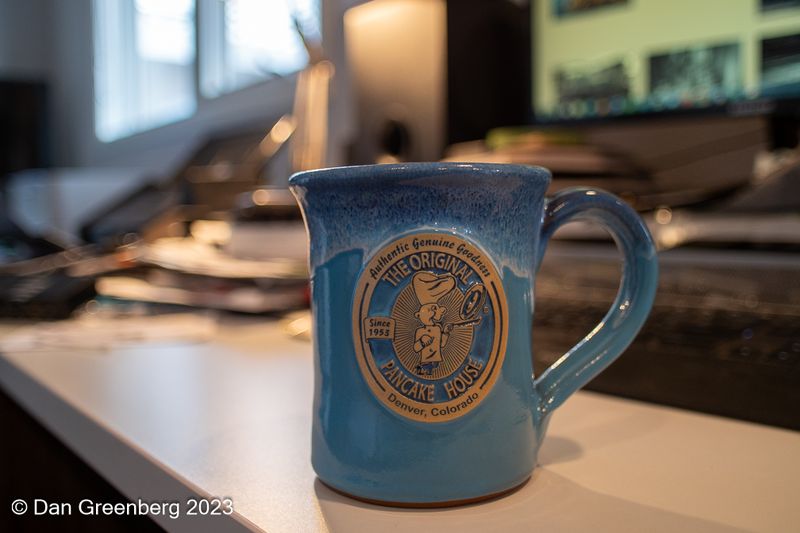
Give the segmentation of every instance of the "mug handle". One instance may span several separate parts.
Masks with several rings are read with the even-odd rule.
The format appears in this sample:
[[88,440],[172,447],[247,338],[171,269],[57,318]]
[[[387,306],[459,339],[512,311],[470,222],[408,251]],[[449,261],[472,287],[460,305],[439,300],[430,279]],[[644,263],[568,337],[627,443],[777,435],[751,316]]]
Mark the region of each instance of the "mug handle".
[[533,384],[538,393],[540,414],[545,417],[557,408],[572,394],[587,383],[616,359],[630,344],[647,318],[654,299],[658,277],[657,253],[651,236],[645,224],[635,211],[619,198],[603,191],[591,188],[569,188],[558,193],[546,203],[536,267],[538,271],[546,247],[553,233],[564,224],[571,221],[584,220],[598,223],[611,234],[624,258],[620,287],[614,303],[602,321],[576,345],[549,367]]

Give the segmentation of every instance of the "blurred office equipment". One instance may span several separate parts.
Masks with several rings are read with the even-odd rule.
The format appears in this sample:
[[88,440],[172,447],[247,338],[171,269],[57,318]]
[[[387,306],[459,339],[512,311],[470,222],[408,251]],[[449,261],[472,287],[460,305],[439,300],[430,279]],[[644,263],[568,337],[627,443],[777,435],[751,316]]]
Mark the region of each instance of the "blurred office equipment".
[[[33,168],[49,167],[50,159],[47,98],[47,86],[41,82],[2,79],[0,83],[0,318],[60,318],[66,316],[78,305],[94,294],[93,281],[80,278],[73,278],[65,274],[62,265],[72,260],[60,245],[66,242],[45,221],[43,227],[33,228],[12,215],[19,212],[17,185],[23,181],[29,192],[36,188],[37,173],[23,171]],[[34,258],[45,255],[52,256],[53,262],[43,264]],[[50,214],[46,205],[39,201],[40,212],[46,219]]]
[[286,143],[295,130],[294,124],[289,117],[281,117],[270,127],[251,127],[244,130],[221,132],[206,140],[176,174],[175,181],[179,187],[185,187],[185,196],[182,200],[184,204],[197,206],[202,210],[210,212],[226,210],[233,206],[238,195],[252,190],[270,179],[270,170],[275,170],[279,173],[286,172],[285,153],[283,164],[276,169],[269,167],[285,149]]
[[[622,151],[650,172],[660,188],[674,189],[703,186],[709,189],[744,183],[752,175],[753,159],[759,151],[796,146],[800,96],[800,9],[794,4],[775,6],[744,0],[725,2],[672,2],[668,7],[657,2],[619,0],[598,6],[581,2],[568,3],[534,2],[532,17],[532,78],[531,107],[533,122],[541,128],[565,128],[583,135],[587,143]],[[706,20],[704,25],[686,26],[685,20]],[[638,31],[618,31],[636,27]]]
[[732,213],[794,213],[798,213],[798,198],[800,198],[800,150],[793,150],[788,152],[780,153],[778,157],[773,157],[766,153],[765,158],[774,162],[766,164],[762,174],[758,173],[758,160],[756,172],[751,186],[734,197],[723,207],[724,211]]
[[31,168],[42,168],[48,166],[50,161],[50,153],[48,139],[49,135],[47,115],[47,87],[43,82],[0,79],[0,123],[3,127],[0,131],[0,179],[14,172]]
[[345,16],[345,39],[356,99],[358,134],[352,151],[355,163],[439,160],[447,144],[481,138],[492,127],[520,124],[526,120],[528,93],[529,52],[527,43],[529,11],[527,1],[497,0],[376,0],[350,9]]
[[[305,256],[298,258],[287,257],[283,250],[275,249],[270,257],[262,257],[256,260],[237,257],[212,243],[195,237],[159,238],[151,243],[139,243],[130,250],[134,267],[124,271],[111,272],[99,278],[96,287],[99,295],[123,300],[175,305],[250,313],[265,313],[299,308],[307,305],[307,272],[305,266]],[[269,242],[261,242],[263,246],[270,247]]]
[[[532,22],[532,130],[552,138],[538,146],[482,144],[486,157],[554,158],[565,144],[622,156],[645,175],[640,184],[609,173],[573,172],[566,164],[554,166],[554,188],[586,182],[614,190],[643,210],[661,250],[661,281],[653,312],[638,339],[610,369],[588,386],[595,390],[796,429],[800,426],[794,407],[800,400],[800,210],[797,134],[800,123],[800,7],[794,3],[724,2],[636,2],[621,0],[597,4],[589,2],[534,2]],[[602,244],[603,233],[578,225],[560,232],[562,244],[545,257],[540,277],[536,323],[537,369],[549,364],[598,319],[615,292],[618,264],[613,247]],[[697,27],[684,24],[688,19],[706,21]],[[579,266],[566,266],[578,256],[583,260]]]
[[[328,123],[330,86],[334,73],[333,63],[321,58],[321,50],[315,54],[319,59],[312,61],[298,76],[294,107],[291,119],[297,128],[291,140],[291,173],[325,167],[327,158],[329,127]],[[286,186],[284,181],[281,185]]]
[[[589,383],[587,389],[800,430],[800,422],[795,407],[800,401],[800,253],[703,248],[678,249],[660,254],[661,275],[654,308],[644,328],[629,349],[605,373]],[[539,371],[552,363],[601,318],[615,294],[619,263],[614,248],[588,244],[560,243],[545,257],[537,287],[537,311],[533,332],[537,349],[535,363]]]
[[[9,266],[0,268],[0,315],[10,317],[63,318],[95,294],[116,299],[259,313],[279,311],[307,305],[304,231],[294,200],[287,204],[288,191],[281,190],[292,171],[322,167],[327,159],[328,94],[333,68],[315,44],[304,40],[312,62],[298,77],[294,111],[271,122],[220,133],[202,143],[195,153],[168,179],[145,178],[125,179],[112,169],[65,171],[28,171],[12,176],[7,214],[34,235],[55,236],[67,247],[87,243],[78,257],[62,261],[72,250],[64,252],[60,246],[23,253],[17,244],[2,249]],[[201,228],[225,226],[225,238],[208,238],[209,232]]]
[[95,295],[94,279],[69,275],[63,268],[50,268],[34,273],[22,271],[10,272],[0,266],[0,318],[7,319],[47,320],[67,318],[77,308]]
[[[115,169],[36,171],[18,173],[8,180],[9,213],[26,235],[55,237],[66,246],[86,245],[65,250],[56,245],[22,253],[19,243],[3,248],[8,265],[0,265],[0,317],[49,319],[64,318],[96,294],[114,299],[258,313],[292,309],[306,305],[305,235],[295,202],[281,201],[280,189],[270,191],[262,187],[275,168],[267,168],[272,156],[280,150],[295,129],[290,117],[280,118],[271,129],[247,133],[240,132],[210,140],[169,180],[144,179]],[[224,237],[210,237],[207,228],[224,226]],[[317,138],[316,149],[305,153],[318,158],[325,138]],[[236,206],[242,194],[249,199],[246,206]],[[288,177],[282,168],[279,183]]]
[[41,244],[47,249],[47,244],[25,238],[24,232],[14,223],[9,215],[11,204],[8,194],[8,182],[13,173],[31,168],[43,168],[50,165],[49,129],[46,83],[11,79],[0,79],[0,240],[0,264],[6,261],[6,256],[13,256],[20,253],[22,257],[29,257]]
[[276,119],[266,132],[263,127],[223,133],[210,140],[178,174],[189,185],[189,203],[205,206],[210,211],[232,209],[241,195],[245,197],[261,186],[286,187],[288,177],[294,172],[324,167],[327,160],[329,100],[330,85],[334,74],[333,64],[327,60],[319,41],[304,33],[300,23],[296,22],[295,26],[308,55],[308,65],[297,74],[293,111]]
[[403,1],[385,0],[370,2],[351,9],[345,16],[346,38],[350,64],[354,74],[354,85],[358,95],[359,140],[357,160],[387,162],[387,157],[402,160],[437,160],[445,144],[446,51],[445,27],[446,23],[445,1]]
[[[588,180],[631,198],[668,192],[675,194],[661,202],[667,205],[693,203],[725,194],[748,184],[753,176],[754,160],[760,153],[797,146],[800,91],[800,29],[800,8],[795,4],[768,5],[752,1],[659,3],[621,0],[608,2],[553,2],[542,0],[530,2],[529,33],[530,69],[516,71],[527,77],[527,118],[493,125],[528,127],[457,139],[472,142],[448,147],[448,159],[542,164],[552,170],[556,178],[583,183]],[[472,77],[491,78],[496,74],[476,64]],[[500,4],[484,3],[484,18],[491,18]],[[472,108],[483,109],[487,100],[473,97]],[[687,27],[684,20],[709,20],[705,25]],[[461,87],[462,99],[474,96],[470,87]],[[475,34],[472,40],[482,42],[482,34]]]

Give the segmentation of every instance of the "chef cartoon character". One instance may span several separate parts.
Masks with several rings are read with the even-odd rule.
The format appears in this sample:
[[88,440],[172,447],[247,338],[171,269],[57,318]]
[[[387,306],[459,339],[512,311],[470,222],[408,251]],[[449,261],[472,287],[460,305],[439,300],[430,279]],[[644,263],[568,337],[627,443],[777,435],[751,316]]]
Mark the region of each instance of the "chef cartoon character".
[[452,274],[437,275],[430,272],[423,272],[415,273],[412,279],[412,286],[420,305],[420,310],[414,314],[422,325],[415,332],[414,351],[420,355],[420,364],[417,368],[417,373],[428,376],[443,360],[441,350],[447,343],[452,326],[440,324],[448,308],[437,303],[457,285]]

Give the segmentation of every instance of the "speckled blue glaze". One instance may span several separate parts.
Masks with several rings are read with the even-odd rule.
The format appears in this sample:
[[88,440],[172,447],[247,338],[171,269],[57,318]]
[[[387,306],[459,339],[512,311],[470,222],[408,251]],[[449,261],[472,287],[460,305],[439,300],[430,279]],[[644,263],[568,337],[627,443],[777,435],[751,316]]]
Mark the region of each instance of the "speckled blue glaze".
[[[315,381],[311,463],[321,480],[333,487],[359,497],[390,502],[421,504],[469,499],[503,491],[522,483],[532,472],[550,415],[564,400],[614,360],[627,347],[643,323],[651,307],[657,282],[656,253],[647,229],[634,211],[614,196],[594,189],[571,189],[545,201],[550,175],[544,168],[507,165],[447,163],[416,163],[327,169],[296,174],[289,183],[302,208],[309,233],[315,350]],[[509,321],[506,354],[497,382],[483,402],[463,416],[447,422],[428,423],[409,420],[390,411],[375,398],[358,369],[352,335],[353,299],[358,277],[371,255],[394,238],[417,232],[440,232],[462,236],[480,246],[492,259],[499,272],[507,299]],[[531,329],[533,319],[535,274],[550,235],[564,222],[584,218],[604,225],[615,238],[626,260],[618,298],[601,325],[537,379],[533,379]]]

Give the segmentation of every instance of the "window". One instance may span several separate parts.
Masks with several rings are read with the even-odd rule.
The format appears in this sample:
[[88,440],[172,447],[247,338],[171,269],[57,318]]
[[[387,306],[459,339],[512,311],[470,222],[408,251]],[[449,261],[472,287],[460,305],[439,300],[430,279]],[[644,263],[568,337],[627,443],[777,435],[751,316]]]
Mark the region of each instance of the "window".
[[302,69],[308,61],[308,56],[295,24],[301,28],[303,34],[317,39],[319,35],[319,22],[315,0],[200,0],[204,8],[201,23],[203,39],[201,46],[201,92],[203,96],[209,98],[247,86],[269,78],[287,75]]
[[319,0],[93,0],[94,37],[95,131],[100,140],[108,142],[162,125],[190,117],[196,110],[200,96],[211,98],[274,77],[285,76],[303,68],[309,59],[297,28],[311,38],[319,38]]
[[192,114],[196,106],[194,73],[195,45],[193,0],[94,0],[95,100],[95,131],[101,141],[111,141],[147,129],[188,117]]

